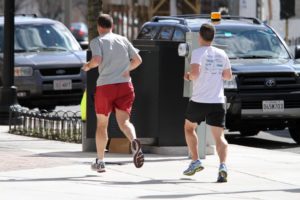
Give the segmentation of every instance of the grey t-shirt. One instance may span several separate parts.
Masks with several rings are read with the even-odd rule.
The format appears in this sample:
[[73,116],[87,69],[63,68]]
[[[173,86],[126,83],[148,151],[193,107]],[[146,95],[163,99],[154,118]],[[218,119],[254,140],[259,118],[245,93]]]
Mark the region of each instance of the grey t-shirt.
[[102,56],[102,64],[98,67],[99,75],[97,82],[97,86],[119,83],[127,82],[131,81],[130,77],[124,77],[123,75],[125,71],[129,69],[130,63],[130,59],[134,57],[134,56],[138,54],[139,50],[133,47],[133,46],[126,37],[112,33],[107,33],[107,34],[99,36],[90,41],[90,47],[93,56]]

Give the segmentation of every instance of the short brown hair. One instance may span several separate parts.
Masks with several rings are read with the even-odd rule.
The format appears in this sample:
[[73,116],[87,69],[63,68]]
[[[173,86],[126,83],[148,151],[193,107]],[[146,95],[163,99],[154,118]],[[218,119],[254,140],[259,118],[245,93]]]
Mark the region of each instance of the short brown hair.
[[215,29],[213,25],[212,24],[204,23],[200,28],[199,33],[203,39],[204,40],[210,42],[214,39]]
[[107,14],[100,14],[97,21],[98,26],[102,27],[103,28],[111,28],[113,24],[113,20],[111,16]]

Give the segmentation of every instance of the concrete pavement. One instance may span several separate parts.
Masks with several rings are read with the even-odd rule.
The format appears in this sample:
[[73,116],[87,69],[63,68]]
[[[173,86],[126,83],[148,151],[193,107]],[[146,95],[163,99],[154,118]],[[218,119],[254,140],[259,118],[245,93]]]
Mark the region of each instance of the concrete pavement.
[[66,200],[111,199],[115,200],[122,199],[228,199],[240,199],[285,200],[300,199],[300,158],[299,154],[234,145],[230,145],[228,162],[229,174],[229,183],[216,183],[218,164],[217,155],[207,156],[203,162],[206,169],[191,177],[183,176],[182,172],[190,162],[186,156],[166,156],[154,154],[146,154],[146,161],[144,167],[137,170],[132,163],[131,155],[125,154],[107,154],[106,162],[107,172],[103,173],[97,173],[90,170],[90,162],[95,157],[96,153],[81,152],[81,145],[8,134],[8,126],[0,126],[0,200],[14,200],[18,199],[27,200],[46,199]]

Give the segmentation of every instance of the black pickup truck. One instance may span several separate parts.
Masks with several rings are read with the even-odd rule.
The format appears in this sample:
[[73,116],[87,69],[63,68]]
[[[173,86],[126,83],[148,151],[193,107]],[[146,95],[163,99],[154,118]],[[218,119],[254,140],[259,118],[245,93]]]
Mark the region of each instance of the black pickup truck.
[[[216,22],[211,19],[210,15],[184,15],[180,16],[157,16],[143,25],[135,42],[135,45],[142,50],[156,45],[180,43],[178,51],[188,59],[195,41],[190,35],[198,33],[200,26],[204,23],[215,23],[216,33],[213,45],[224,49],[230,59],[234,76],[233,80],[224,82],[225,93],[227,101],[226,128],[230,131],[240,131],[241,135],[246,136],[250,136],[258,134],[262,130],[279,130],[288,128],[291,136],[299,145],[300,143],[300,64],[297,60],[300,56],[298,48],[292,53],[282,38],[278,35],[274,29],[255,18],[242,17],[238,16],[224,16]],[[185,66],[189,63],[185,61]],[[178,70],[174,66],[173,70]],[[175,59],[170,57],[169,60]]]

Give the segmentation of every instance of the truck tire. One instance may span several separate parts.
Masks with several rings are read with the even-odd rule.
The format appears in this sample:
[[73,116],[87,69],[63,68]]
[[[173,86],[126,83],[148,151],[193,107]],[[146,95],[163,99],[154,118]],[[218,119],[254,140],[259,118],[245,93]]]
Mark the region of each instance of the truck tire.
[[258,134],[260,130],[247,129],[244,129],[240,130],[240,132],[241,136],[245,137],[250,136],[254,136]]
[[300,144],[300,126],[298,125],[290,127],[289,128],[289,132],[292,139],[298,144]]

